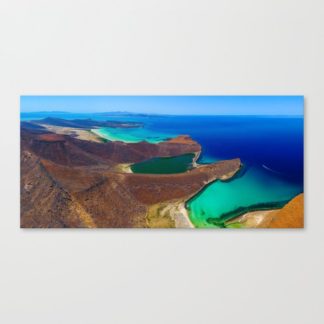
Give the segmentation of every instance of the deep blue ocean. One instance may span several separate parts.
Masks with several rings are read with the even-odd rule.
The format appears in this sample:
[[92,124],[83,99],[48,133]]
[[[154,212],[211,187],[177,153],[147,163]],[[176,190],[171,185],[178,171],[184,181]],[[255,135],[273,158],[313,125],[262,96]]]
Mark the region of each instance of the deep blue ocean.
[[302,117],[284,117],[236,116],[160,116],[156,115],[148,116],[127,115],[115,116],[104,116],[100,114],[51,113],[46,112],[42,113],[21,113],[21,120],[39,119],[49,116],[68,119],[89,118],[100,120],[140,121],[144,123],[146,130],[171,135],[187,134],[200,143],[202,148],[201,162],[207,162],[238,157],[247,164],[253,164],[264,165],[270,169],[282,174],[294,181],[303,182],[303,127],[304,121]]
[[[303,190],[304,165],[303,161],[304,151],[304,122],[303,117],[253,116],[197,116],[141,115],[117,115],[60,113],[21,113],[21,120],[39,119],[49,116],[68,119],[87,118],[102,120],[136,121],[144,123],[145,134],[149,133],[153,138],[155,133],[166,138],[182,134],[187,134],[202,145],[202,153],[197,163],[208,163],[225,159],[240,158],[243,163],[247,175],[242,175],[247,179],[240,184],[240,190],[249,190],[249,186],[257,180],[258,190],[264,191],[262,203],[272,203],[278,200],[287,201]],[[216,214],[209,217],[222,217]],[[282,197],[279,195],[282,190]],[[242,204],[242,200],[237,203]]]

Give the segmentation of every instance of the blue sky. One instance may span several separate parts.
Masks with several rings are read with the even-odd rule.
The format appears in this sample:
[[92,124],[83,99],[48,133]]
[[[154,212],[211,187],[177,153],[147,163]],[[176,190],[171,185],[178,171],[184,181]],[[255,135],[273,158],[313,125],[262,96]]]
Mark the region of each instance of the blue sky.
[[304,101],[303,96],[21,96],[20,101],[21,112],[60,111],[79,113],[122,111],[137,113],[176,114],[180,115],[184,114],[225,115],[303,115],[303,111]]

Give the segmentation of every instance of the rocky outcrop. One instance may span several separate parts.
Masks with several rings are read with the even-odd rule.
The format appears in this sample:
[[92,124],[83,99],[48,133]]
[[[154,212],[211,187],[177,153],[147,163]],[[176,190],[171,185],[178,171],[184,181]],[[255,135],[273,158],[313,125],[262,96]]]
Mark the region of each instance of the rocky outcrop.
[[300,194],[294,198],[281,209],[274,211],[272,215],[271,221],[268,227],[271,228],[304,228],[304,194]]
[[226,227],[232,227],[255,228],[304,228],[304,194],[299,194],[290,201],[283,207],[279,209],[271,210],[262,210],[250,212],[244,214],[240,216],[230,220],[225,223]]

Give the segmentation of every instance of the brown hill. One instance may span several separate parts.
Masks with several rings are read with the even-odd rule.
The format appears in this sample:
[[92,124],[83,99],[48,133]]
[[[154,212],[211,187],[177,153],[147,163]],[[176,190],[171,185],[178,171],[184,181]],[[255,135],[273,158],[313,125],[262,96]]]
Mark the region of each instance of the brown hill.
[[290,201],[283,207],[281,209],[269,210],[264,210],[249,212],[230,220],[226,222],[227,225],[236,224],[241,224],[245,228],[304,228],[304,194],[299,194]]
[[74,166],[91,165],[97,165],[101,163],[115,164],[118,163],[134,163],[143,161],[155,157],[168,157],[187,153],[200,152],[201,148],[199,144],[195,142],[189,137],[180,136],[178,141],[175,139],[157,144],[152,144],[147,142],[133,143],[113,142],[99,143],[77,139],[67,135],[62,135],[45,132],[43,134],[35,133],[27,129],[23,128],[21,132],[21,144],[22,150],[28,150],[40,157],[54,162],[58,164]]
[[304,228],[304,194],[300,194],[294,198],[287,204],[283,208],[272,213],[272,219],[269,225],[270,228]]
[[152,144],[145,142],[130,144],[116,142],[98,143],[76,139],[70,136],[66,136],[45,132],[41,133],[28,129],[23,128],[21,132],[21,227],[147,227],[148,223],[146,219],[149,207],[157,203],[167,202],[177,199],[184,200],[188,199],[199,191],[208,183],[216,179],[232,176],[240,167],[240,160],[236,159],[202,166],[181,174],[157,175],[136,174],[117,172],[115,167],[120,163],[133,163],[160,156],[169,156],[200,152],[200,145],[188,137],[184,136],[158,144]]

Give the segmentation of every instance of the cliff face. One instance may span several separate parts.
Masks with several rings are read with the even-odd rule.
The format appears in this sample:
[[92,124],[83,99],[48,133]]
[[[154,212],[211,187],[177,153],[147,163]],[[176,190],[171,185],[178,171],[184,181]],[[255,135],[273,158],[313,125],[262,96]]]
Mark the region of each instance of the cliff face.
[[180,155],[187,153],[199,153],[201,149],[200,145],[187,136],[183,136],[158,144],[152,144],[145,142],[130,144],[119,142],[98,143],[76,139],[70,136],[50,133],[45,131],[22,128],[21,133],[21,227],[148,227],[147,214],[150,207],[155,204],[178,200],[186,200],[202,189],[206,184],[217,179],[232,175],[240,168],[240,160],[236,159],[198,167],[185,173],[168,175],[152,175],[117,172],[116,166],[121,163],[136,163],[155,157],[164,157]]

